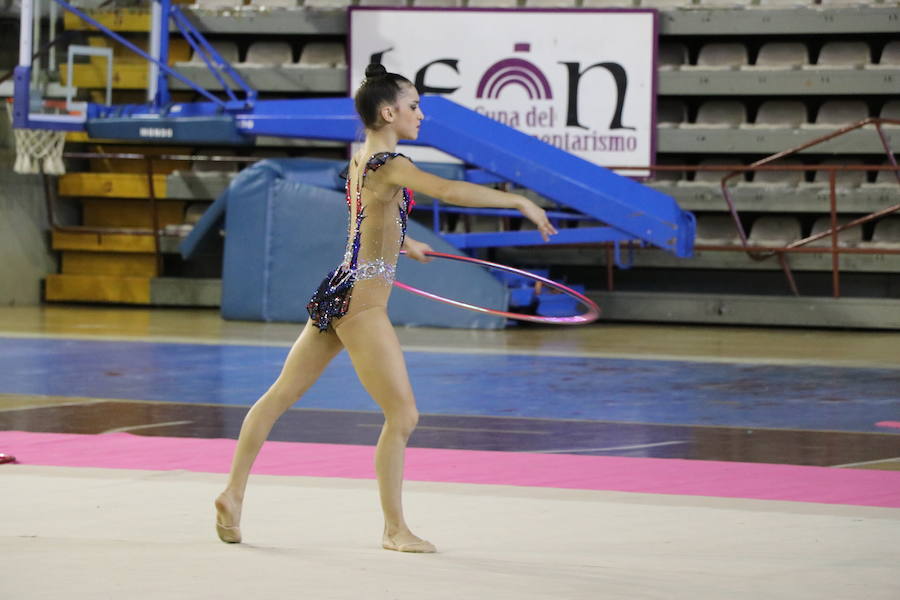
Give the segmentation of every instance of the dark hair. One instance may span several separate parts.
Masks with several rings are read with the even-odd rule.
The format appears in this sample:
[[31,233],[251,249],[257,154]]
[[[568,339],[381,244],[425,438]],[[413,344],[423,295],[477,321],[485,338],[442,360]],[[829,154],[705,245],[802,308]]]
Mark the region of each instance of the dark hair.
[[366,78],[355,94],[355,107],[365,127],[369,129],[375,129],[379,123],[379,111],[383,104],[393,104],[402,89],[402,84],[413,85],[407,78],[395,73],[389,73],[383,65],[374,63],[367,66],[365,73]]

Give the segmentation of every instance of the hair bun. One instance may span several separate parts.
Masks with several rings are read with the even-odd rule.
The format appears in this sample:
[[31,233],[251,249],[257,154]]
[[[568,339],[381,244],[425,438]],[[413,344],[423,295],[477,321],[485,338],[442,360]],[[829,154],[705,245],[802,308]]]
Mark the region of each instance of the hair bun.
[[368,65],[365,71],[365,75],[367,79],[371,79],[376,77],[383,76],[387,74],[387,69],[381,64],[373,63]]

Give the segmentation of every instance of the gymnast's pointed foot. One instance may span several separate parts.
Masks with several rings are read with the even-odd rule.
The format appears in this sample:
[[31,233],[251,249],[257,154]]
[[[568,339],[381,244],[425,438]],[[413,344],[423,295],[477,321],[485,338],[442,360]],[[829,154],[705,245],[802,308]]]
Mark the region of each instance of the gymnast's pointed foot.
[[240,521],[241,502],[234,499],[224,492],[215,499],[216,517],[216,531],[220,540],[226,543],[241,543]]
[[437,551],[435,546],[429,542],[418,537],[413,534],[407,529],[391,534],[385,531],[382,545],[384,549],[401,552],[418,553],[434,553]]

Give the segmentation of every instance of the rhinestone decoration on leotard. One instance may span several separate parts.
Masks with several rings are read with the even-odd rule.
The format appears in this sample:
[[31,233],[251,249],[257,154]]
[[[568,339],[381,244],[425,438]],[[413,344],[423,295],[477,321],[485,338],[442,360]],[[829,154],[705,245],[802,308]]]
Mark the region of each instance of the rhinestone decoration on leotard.
[[[328,274],[312,297],[307,305],[307,310],[315,325],[323,332],[327,330],[332,321],[345,315],[349,310],[353,287],[357,281],[372,279],[381,279],[389,285],[394,281],[395,275],[396,263],[385,261],[383,257],[357,265],[361,240],[361,226],[366,213],[362,205],[362,190],[367,172],[376,170],[398,155],[408,159],[404,154],[384,152],[372,156],[366,164],[357,185],[355,198],[351,198],[349,168],[345,185],[345,197],[348,208],[348,214],[351,218],[348,224],[348,242],[342,264]],[[402,188],[403,202],[399,208],[397,223],[400,227],[399,248],[405,239],[409,212],[414,204],[413,193],[407,188]],[[354,199],[356,207],[355,234],[351,237],[353,230],[352,210]]]
[[354,271],[355,279],[357,281],[372,279],[380,279],[389,285],[392,284],[395,278],[395,265],[386,262],[380,258],[373,261],[359,264]]

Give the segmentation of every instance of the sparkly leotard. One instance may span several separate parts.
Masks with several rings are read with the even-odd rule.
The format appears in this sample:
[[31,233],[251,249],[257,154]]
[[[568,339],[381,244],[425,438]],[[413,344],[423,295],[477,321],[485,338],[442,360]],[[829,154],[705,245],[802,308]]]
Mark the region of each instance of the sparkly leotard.
[[414,203],[412,191],[404,187],[399,199],[396,192],[380,197],[365,188],[365,177],[371,171],[375,171],[397,156],[408,158],[399,153],[384,152],[373,155],[366,163],[355,187],[355,194],[351,194],[351,176],[348,171],[345,186],[349,217],[347,244],[343,262],[325,278],[306,306],[313,323],[323,332],[332,324],[332,320],[376,306],[386,306],[394,280],[396,264],[406,233],[408,213]]

